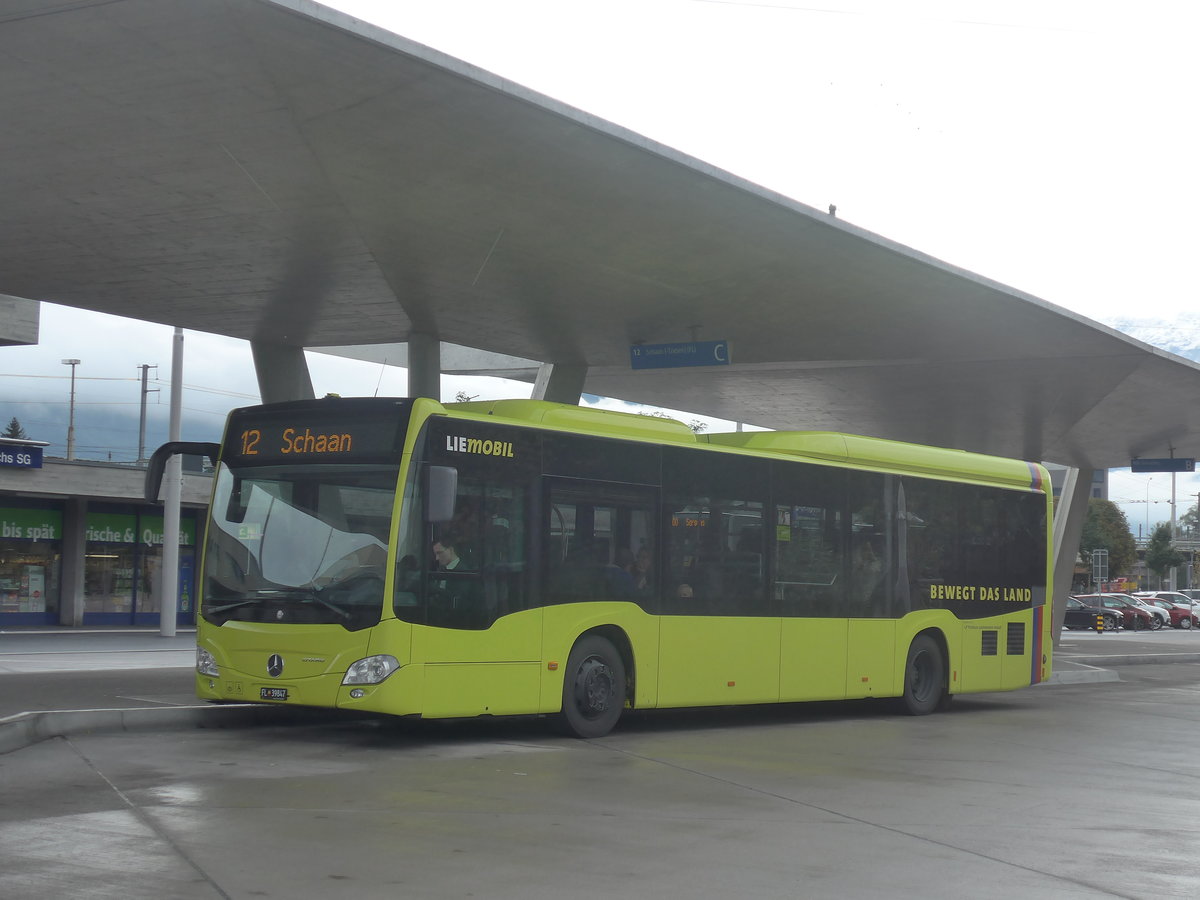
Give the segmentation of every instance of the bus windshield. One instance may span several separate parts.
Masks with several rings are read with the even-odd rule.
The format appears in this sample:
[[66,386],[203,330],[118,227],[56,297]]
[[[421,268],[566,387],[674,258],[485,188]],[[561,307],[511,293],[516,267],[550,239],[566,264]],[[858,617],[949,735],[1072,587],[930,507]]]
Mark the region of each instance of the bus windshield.
[[322,624],[338,624],[349,630],[359,630],[380,622],[385,581],[387,548],[398,472],[397,466],[339,465],[323,464],[232,468],[222,463],[218,471],[205,559],[206,578],[202,616],[212,624],[236,621]]

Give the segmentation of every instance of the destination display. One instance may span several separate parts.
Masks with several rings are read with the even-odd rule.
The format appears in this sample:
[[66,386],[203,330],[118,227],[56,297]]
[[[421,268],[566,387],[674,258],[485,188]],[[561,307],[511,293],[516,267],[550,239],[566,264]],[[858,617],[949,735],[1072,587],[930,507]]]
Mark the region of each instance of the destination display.
[[236,410],[231,414],[222,459],[230,465],[258,466],[321,462],[356,463],[395,461],[400,453],[411,410],[411,400],[365,398],[328,398],[323,400],[293,402]]

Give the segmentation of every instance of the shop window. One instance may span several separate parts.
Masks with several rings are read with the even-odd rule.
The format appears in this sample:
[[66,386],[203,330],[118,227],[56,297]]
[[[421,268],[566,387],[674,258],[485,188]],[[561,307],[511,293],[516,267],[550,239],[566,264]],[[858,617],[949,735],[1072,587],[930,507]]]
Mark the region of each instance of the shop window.
[[59,608],[59,588],[62,516],[60,511],[38,508],[0,508],[0,614],[23,614],[43,617],[47,621],[55,621]]

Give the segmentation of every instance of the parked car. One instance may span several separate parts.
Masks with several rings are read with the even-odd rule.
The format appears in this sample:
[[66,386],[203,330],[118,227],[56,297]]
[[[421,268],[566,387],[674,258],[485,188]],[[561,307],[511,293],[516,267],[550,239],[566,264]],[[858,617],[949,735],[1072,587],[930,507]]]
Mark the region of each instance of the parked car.
[[1154,616],[1134,603],[1131,599],[1127,600],[1116,594],[1107,594],[1101,595],[1092,594],[1088,595],[1075,595],[1077,599],[1081,600],[1087,603],[1097,603],[1103,607],[1120,612],[1124,618],[1123,625],[1128,630],[1151,630],[1157,627],[1161,627],[1161,622]]
[[1124,617],[1117,612],[1097,605],[1090,605],[1075,597],[1068,597],[1066,603],[1066,611],[1064,621],[1064,627],[1071,630],[1090,630],[1095,629],[1098,616],[1103,620],[1103,627],[1105,631],[1117,631]]
[[1163,627],[1170,624],[1170,614],[1163,608],[1151,603],[1149,598],[1142,598],[1134,595],[1126,594],[1117,594],[1118,597],[1131,601],[1152,614],[1155,618],[1156,624],[1154,625],[1155,629]]
[[1177,592],[1189,597],[1192,601],[1200,601],[1200,589],[1184,589]]
[[1144,600],[1132,594],[1123,592],[1105,592],[1098,596],[1122,601],[1146,612],[1151,616],[1150,626],[1152,630],[1157,630],[1169,623],[1170,618],[1166,611],[1150,604]]
[[1195,613],[1191,604],[1186,605],[1179,603],[1173,603],[1167,600],[1158,598],[1143,598],[1144,602],[1158,606],[1166,610],[1170,617],[1170,624],[1174,627],[1182,629],[1189,629],[1200,625],[1200,618]]
[[1172,603],[1176,603],[1189,606],[1194,609],[1200,604],[1200,600],[1197,600],[1189,596],[1187,592],[1181,591],[1147,591],[1145,592],[1135,592],[1134,597],[1147,598],[1162,599]]
[[1165,604],[1191,614],[1186,618],[1190,620],[1190,625],[1179,623],[1171,622],[1178,627],[1200,627],[1200,601],[1194,600],[1182,591],[1152,591],[1148,592],[1138,592],[1134,596],[1159,605]]

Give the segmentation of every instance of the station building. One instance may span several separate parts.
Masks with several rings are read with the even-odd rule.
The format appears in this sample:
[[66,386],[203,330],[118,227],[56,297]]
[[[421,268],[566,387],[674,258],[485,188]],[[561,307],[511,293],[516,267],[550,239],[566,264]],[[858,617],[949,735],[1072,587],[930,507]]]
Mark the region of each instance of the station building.
[[[143,499],[144,466],[89,461],[43,459],[39,442],[0,439],[0,461],[11,457],[11,462],[0,464],[0,628],[40,626],[156,626],[160,625],[164,517],[163,505],[148,503]],[[199,544],[212,478],[200,469],[199,460],[185,460],[180,525],[177,626],[194,624]]]

